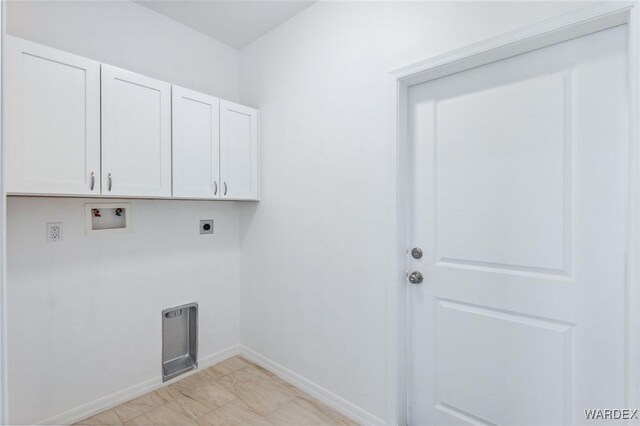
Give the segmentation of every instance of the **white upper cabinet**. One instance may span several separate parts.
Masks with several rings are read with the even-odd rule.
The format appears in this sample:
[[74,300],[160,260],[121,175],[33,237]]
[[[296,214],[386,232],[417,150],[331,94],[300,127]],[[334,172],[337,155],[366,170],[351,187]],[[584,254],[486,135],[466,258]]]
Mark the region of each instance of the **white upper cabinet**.
[[172,123],[173,193],[173,197],[215,199],[220,198],[221,189],[220,180],[220,164],[219,160],[220,146],[220,115],[219,99],[214,97],[175,86],[172,87]]
[[5,97],[6,102],[5,115],[6,188],[9,193],[88,195],[100,193],[100,63],[20,39],[6,36]]
[[103,64],[102,73],[102,195],[157,197],[171,197],[171,85],[161,81]]
[[220,99],[220,172],[222,184],[222,199],[253,200],[258,200],[258,110]]
[[207,199],[258,200],[258,110],[183,88],[161,81],[14,37],[6,36],[4,94],[5,106],[4,149],[6,164],[6,191],[11,194]]

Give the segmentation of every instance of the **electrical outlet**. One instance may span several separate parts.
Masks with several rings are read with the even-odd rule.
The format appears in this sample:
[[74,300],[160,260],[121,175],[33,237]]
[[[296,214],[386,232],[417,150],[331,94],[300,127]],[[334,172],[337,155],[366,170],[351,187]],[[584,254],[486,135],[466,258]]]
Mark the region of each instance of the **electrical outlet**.
[[214,230],[214,223],[213,219],[208,219],[210,220],[200,220],[200,234],[213,234]]
[[62,236],[63,224],[59,222],[48,222],[47,225],[47,242],[58,242],[62,240]]

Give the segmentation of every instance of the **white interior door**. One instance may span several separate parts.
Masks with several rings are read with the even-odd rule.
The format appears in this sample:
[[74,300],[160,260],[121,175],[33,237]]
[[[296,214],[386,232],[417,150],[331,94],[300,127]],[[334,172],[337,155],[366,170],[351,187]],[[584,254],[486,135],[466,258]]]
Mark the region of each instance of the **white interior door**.
[[6,106],[5,110],[6,136],[5,140],[7,191],[11,193],[88,195],[100,193],[100,63],[16,38],[6,36],[6,78],[5,82]]
[[121,69],[103,64],[101,77],[102,85],[102,195],[127,196],[171,197],[171,85],[167,83]]
[[628,242],[629,150],[626,57],[626,26],[620,26],[408,88],[409,138],[413,155],[410,247],[419,246],[424,252],[422,259],[409,258],[409,269],[424,274],[423,284],[409,286],[409,366],[408,371],[409,425],[480,424],[531,424],[546,425],[586,423],[585,408],[625,408],[625,259]]
[[235,199],[258,200],[258,111],[252,108],[226,101],[221,99],[220,104],[220,154],[221,158],[220,169],[222,185],[222,198]]
[[209,199],[220,198],[219,169],[220,158],[219,153],[220,142],[219,121],[219,99],[214,97],[175,86],[172,86],[172,129],[173,139],[172,143],[173,161],[172,173],[173,177],[173,197],[204,198]]

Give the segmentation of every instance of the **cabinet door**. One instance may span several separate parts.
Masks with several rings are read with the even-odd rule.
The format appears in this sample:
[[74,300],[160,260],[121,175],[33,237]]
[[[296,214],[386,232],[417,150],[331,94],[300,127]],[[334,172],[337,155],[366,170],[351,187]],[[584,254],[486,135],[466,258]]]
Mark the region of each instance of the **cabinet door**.
[[6,49],[5,112],[6,134],[6,188],[9,193],[86,195],[100,194],[100,63],[16,38],[7,36]]
[[180,197],[215,199],[220,197],[219,168],[219,99],[173,85],[172,90],[172,117],[173,197]]
[[220,100],[220,148],[221,162],[222,198],[244,200],[258,200],[258,110],[226,101]]
[[117,196],[171,197],[171,88],[170,84],[117,68],[102,64],[102,194]]

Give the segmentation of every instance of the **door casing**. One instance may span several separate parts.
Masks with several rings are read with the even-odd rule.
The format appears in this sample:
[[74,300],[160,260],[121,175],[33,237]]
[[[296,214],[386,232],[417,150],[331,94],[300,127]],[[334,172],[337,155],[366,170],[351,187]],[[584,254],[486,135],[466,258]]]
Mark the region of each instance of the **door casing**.
[[397,147],[397,156],[393,159],[397,172],[397,214],[396,281],[388,288],[388,349],[388,398],[387,423],[406,425],[408,404],[407,387],[408,383],[407,370],[408,348],[407,325],[407,259],[410,240],[409,230],[410,164],[410,148],[407,136],[407,93],[411,86],[511,57],[554,44],[624,24],[628,25],[628,87],[630,135],[630,162],[628,244],[626,300],[626,326],[625,358],[626,372],[626,404],[628,408],[640,408],[640,101],[639,97],[640,85],[640,4],[636,2],[621,3],[601,3],[529,26],[393,71],[390,76],[390,87],[392,123],[392,143]]

